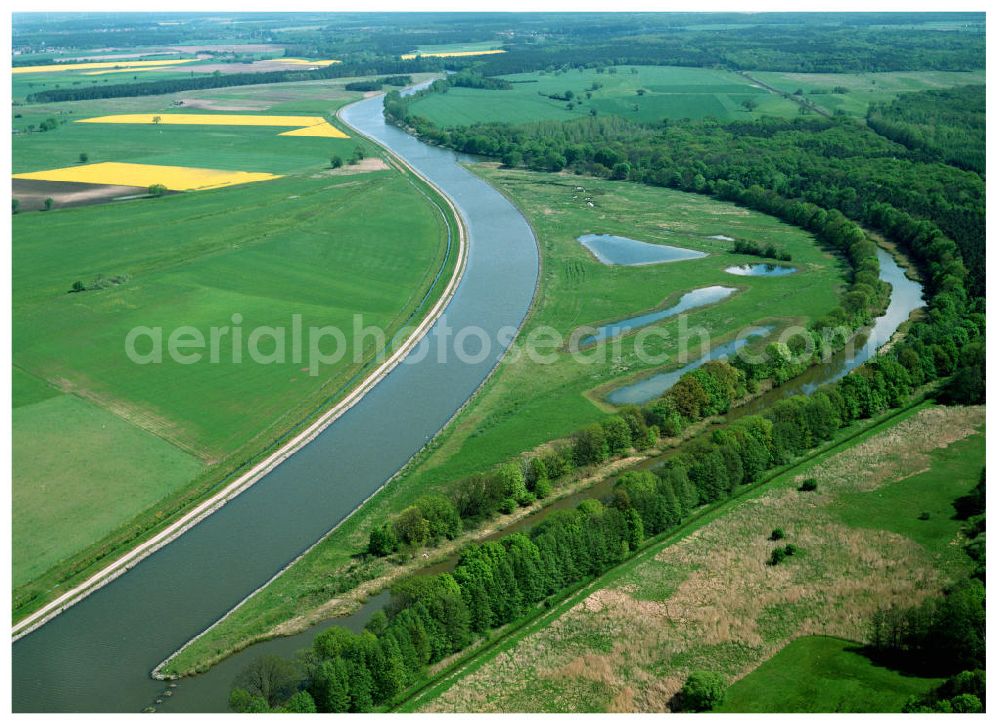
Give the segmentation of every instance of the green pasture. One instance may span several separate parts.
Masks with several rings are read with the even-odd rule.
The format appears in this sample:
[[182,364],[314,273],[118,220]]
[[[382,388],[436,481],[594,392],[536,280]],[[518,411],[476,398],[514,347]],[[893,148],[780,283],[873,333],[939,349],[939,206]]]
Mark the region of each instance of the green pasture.
[[498,41],[480,41],[478,42],[469,42],[463,43],[419,45],[416,49],[410,52],[425,54],[434,53],[447,53],[466,52],[490,50],[498,49],[502,47],[502,42]]
[[735,713],[898,713],[909,698],[922,695],[939,685],[942,679],[912,676],[875,664],[860,651],[858,644],[836,638],[820,636],[807,636],[795,640],[728,689],[725,703],[715,711]]
[[[197,458],[107,410],[80,397],[54,392],[54,397],[15,407],[12,415],[13,485],[12,512],[12,585],[16,589],[43,575],[47,570],[108,535],[196,477],[204,466]],[[15,395],[23,400],[26,394],[21,376],[15,368]]]
[[954,86],[985,83],[985,71],[929,71],[850,73],[840,74],[776,72],[752,71],[751,76],[781,91],[794,94],[801,89],[803,97],[831,112],[841,111],[849,115],[864,117],[870,103],[890,101],[901,93],[950,88]]
[[844,523],[852,527],[888,530],[908,538],[937,558],[942,568],[960,571],[968,567],[968,558],[955,541],[956,523],[953,502],[958,498],[969,493],[978,483],[985,460],[985,432],[980,432],[940,450],[934,455],[932,468],[871,491],[845,494],[835,509]]
[[[620,66],[600,74],[594,69],[528,73],[506,76],[515,86],[509,90],[488,90],[456,87],[443,94],[431,94],[413,103],[411,112],[425,117],[442,127],[488,122],[524,123],[545,120],[567,120],[587,116],[593,111],[600,115],[615,115],[639,122],[653,122],[664,119],[698,118],[713,117],[724,121],[759,117],[763,115],[794,116],[798,111],[795,103],[773,94],[732,72],[703,68],[645,66]],[[567,108],[567,102],[547,97],[572,91],[574,98],[572,108]],[[741,105],[748,99],[757,104],[753,111],[748,111]]]

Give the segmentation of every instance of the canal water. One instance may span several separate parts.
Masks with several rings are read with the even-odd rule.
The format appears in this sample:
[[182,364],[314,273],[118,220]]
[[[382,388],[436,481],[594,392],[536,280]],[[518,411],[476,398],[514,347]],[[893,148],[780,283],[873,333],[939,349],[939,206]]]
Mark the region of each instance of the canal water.
[[[496,343],[487,358],[423,355],[421,345],[359,402],[309,444],[217,512],[113,582],[12,645],[14,711],[141,711],[162,696],[163,684],[149,678],[152,669],[179,646],[204,629],[335,526],[406,463],[456,412],[489,374],[503,349]],[[521,323],[531,304],[537,280],[538,263],[536,243],[527,221],[505,197],[463,167],[457,154],[424,144],[384,121],[381,96],[346,107],[342,115],[350,125],[384,144],[430,179],[452,199],[467,224],[470,245],[466,273],[443,318],[431,330],[432,339],[467,326],[478,326],[495,342]],[[183,682],[172,699],[183,694]]]

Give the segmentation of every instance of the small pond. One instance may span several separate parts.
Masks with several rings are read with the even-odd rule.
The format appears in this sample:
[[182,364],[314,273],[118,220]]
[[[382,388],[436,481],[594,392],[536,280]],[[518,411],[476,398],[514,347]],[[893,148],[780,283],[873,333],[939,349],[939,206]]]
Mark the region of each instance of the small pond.
[[607,400],[616,405],[643,404],[656,398],[673,386],[684,374],[697,368],[708,361],[727,358],[745,346],[751,339],[766,336],[773,330],[773,326],[761,326],[750,329],[743,337],[715,347],[706,354],[682,367],[663,373],[644,378],[614,390],[607,396]]
[[725,272],[733,275],[742,276],[767,277],[778,277],[788,275],[796,272],[796,268],[768,263],[756,263],[752,264],[744,264],[725,268]]
[[644,327],[660,320],[671,317],[695,308],[715,303],[725,299],[735,292],[736,288],[715,285],[696,289],[684,294],[676,304],[668,308],[637,316],[627,318],[599,327],[596,334],[582,338],[579,343],[582,347],[620,336],[638,328]]
[[577,239],[601,262],[607,265],[619,265],[632,266],[645,265],[701,258],[707,255],[703,252],[667,245],[655,244],[609,234],[585,234]]

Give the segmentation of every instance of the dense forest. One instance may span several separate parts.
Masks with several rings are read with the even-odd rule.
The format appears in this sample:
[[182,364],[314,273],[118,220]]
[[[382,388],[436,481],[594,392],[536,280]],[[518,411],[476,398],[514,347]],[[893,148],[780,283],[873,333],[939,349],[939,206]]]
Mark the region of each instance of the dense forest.
[[974,171],[985,177],[986,119],[986,94],[984,85],[971,85],[951,89],[902,94],[890,103],[872,104],[867,115],[868,125],[882,135],[904,145],[911,150],[925,152],[929,159],[939,160],[957,167]]

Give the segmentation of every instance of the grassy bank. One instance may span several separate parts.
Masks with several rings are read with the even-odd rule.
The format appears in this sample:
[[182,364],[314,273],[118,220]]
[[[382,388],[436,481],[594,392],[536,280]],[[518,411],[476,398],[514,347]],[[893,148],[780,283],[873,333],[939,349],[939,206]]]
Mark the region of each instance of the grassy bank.
[[[713,343],[729,340],[747,325],[777,318],[804,322],[821,316],[834,306],[842,280],[841,263],[817,247],[810,235],[772,218],[702,196],[628,184],[476,166],[476,170],[505,193],[522,209],[536,231],[542,256],[542,275],[538,295],[524,331],[547,324],[566,336],[580,325],[599,324],[671,304],[686,290],[716,284],[738,287],[741,291],[720,304],[691,311],[686,324],[709,330]],[[538,363],[525,356],[506,358],[486,384],[455,419],[410,466],[298,563],[172,661],[167,672],[189,673],[336,598],[340,592],[382,572],[364,570],[352,557],[365,547],[370,528],[427,491],[444,487],[452,480],[485,469],[600,418],[606,408],[592,390],[654,370],[626,346],[622,355],[586,364],[557,349],[554,362]],[[575,238],[587,232],[606,232],[708,252],[703,259],[639,267],[611,267],[598,262]],[[712,238],[719,235],[752,239],[789,250],[799,273],[780,278],[739,278],[725,273],[723,268],[756,259],[729,253],[731,242]],[[674,362],[680,334],[677,321],[667,320],[658,352],[669,351]]]

